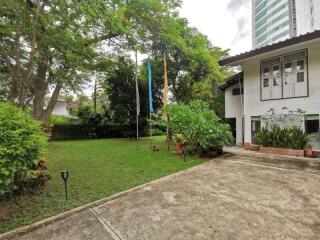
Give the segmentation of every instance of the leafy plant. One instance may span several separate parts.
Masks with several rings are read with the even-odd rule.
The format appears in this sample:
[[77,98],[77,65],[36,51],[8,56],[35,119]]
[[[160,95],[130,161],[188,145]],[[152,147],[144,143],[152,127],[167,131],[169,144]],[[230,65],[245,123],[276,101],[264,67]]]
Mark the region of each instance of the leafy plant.
[[214,112],[210,110],[207,103],[203,101],[198,100],[192,102],[188,105],[181,103],[172,104],[168,106],[167,111],[170,115],[170,120],[169,125],[173,130],[176,134],[180,134],[183,142],[189,145],[192,154],[199,153],[211,149],[221,148],[222,147],[230,142],[232,138],[229,125],[221,123],[220,118],[216,116]]
[[309,142],[308,135],[304,133],[302,129],[295,126],[290,128],[282,128],[276,125],[274,125],[267,127],[263,127],[260,132],[258,132],[255,136],[256,139],[258,144],[267,147],[281,148],[301,150],[304,149]]
[[11,104],[5,103],[0,103],[0,197],[11,194],[31,185],[39,177],[38,167],[46,147],[46,140],[38,122],[34,120],[28,115]]
[[72,119],[69,118],[64,116],[51,115],[49,119],[49,124],[55,125],[56,124],[68,124],[72,123]]

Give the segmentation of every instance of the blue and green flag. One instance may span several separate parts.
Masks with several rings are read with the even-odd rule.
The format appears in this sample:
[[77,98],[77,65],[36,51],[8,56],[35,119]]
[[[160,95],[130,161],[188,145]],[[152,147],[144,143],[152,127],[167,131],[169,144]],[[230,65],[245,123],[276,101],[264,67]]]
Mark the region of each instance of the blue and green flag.
[[149,57],[148,60],[148,74],[149,96],[149,109],[150,113],[153,113],[154,112],[153,108],[153,104],[152,89],[152,74],[151,61]]

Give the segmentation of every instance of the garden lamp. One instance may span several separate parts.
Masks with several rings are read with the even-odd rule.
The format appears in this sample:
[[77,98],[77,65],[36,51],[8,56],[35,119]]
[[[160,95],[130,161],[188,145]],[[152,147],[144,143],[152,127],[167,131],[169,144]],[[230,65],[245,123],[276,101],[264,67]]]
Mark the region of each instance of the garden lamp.
[[64,182],[65,190],[65,196],[66,200],[68,199],[67,186],[67,182],[69,175],[69,171],[61,171],[61,176]]

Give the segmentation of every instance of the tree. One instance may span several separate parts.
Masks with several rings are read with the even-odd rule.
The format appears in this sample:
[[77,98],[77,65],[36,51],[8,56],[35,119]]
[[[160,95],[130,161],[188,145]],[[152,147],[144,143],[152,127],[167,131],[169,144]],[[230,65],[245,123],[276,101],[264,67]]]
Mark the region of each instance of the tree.
[[213,111],[209,109],[209,104],[203,101],[197,100],[198,101],[193,101],[189,104],[177,103],[168,105],[167,111],[170,115],[170,120],[169,125],[173,130],[176,134],[180,134],[183,140],[191,149],[192,154],[200,153],[209,149],[214,148],[222,148],[226,144],[230,142],[232,138],[229,125],[221,123],[220,120]]
[[[170,88],[174,101],[187,103],[194,99],[201,99],[209,102],[212,108],[220,104],[214,104],[215,101],[220,99],[218,96],[217,86],[221,84],[227,73],[226,69],[219,67],[218,61],[227,55],[229,51],[224,51],[217,47],[214,47],[205,35],[201,34],[197,29],[189,28],[187,20],[176,17],[177,18],[169,18],[165,19],[166,23],[170,27],[163,29],[160,34],[155,36],[152,43],[153,64],[157,65],[161,69],[163,69],[163,56],[167,56],[168,62],[168,71]],[[163,71],[155,72],[153,78],[159,79],[163,79]]]
[[[107,76],[103,84],[102,84],[105,91],[108,96],[109,102],[109,109],[111,112],[111,116],[114,123],[127,124],[132,124],[136,122],[136,96],[135,73],[135,66],[132,62],[128,57],[120,57],[114,61],[113,67],[108,70]],[[147,87],[146,82],[139,81],[140,107],[140,116],[141,120],[146,120],[147,112]]]
[[[145,49],[155,32],[162,24],[161,17],[174,15],[177,7],[181,4],[179,0],[152,0],[148,1],[140,0],[102,0],[80,1],[56,0],[49,1],[41,0],[2,0],[1,5],[2,17],[0,21],[0,52],[4,60],[4,65],[9,75],[9,92],[7,99],[21,107],[25,106],[31,97],[33,107],[32,114],[37,120],[47,121],[50,115],[62,89],[74,91],[78,90],[84,82],[88,81],[88,74],[96,69],[108,57],[103,50],[103,45],[108,45],[114,49],[129,49],[136,48]],[[46,108],[44,108],[44,97],[49,91],[52,95]]]

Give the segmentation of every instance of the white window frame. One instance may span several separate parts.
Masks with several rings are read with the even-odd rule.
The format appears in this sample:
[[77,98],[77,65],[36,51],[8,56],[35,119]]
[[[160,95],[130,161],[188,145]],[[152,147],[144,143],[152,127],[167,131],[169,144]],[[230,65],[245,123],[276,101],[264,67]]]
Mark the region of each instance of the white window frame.
[[[309,85],[308,62],[308,49],[304,49],[298,51],[292,52],[278,56],[273,57],[268,59],[261,60],[260,67],[260,100],[263,101],[285,99],[307,97],[309,97]],[[292,96],[284,96],[285,84],[285,64],[290,63],[292,64],[292,74],[294,87],[294,91]],[[275,66],[279,66],[280,75],[279,84],[280,85],[274,86],[274,73],[273,69]],[[306,94],[299,95],[299,93],[295,91],[295,87],[304,84],[306,89]],[[304,69],[300,70],[297,69],[298,66],[297,63],[302,60],[304,61]],[[298,77],[297,77],[299,73],[304,73],[304,82],[298,82]],[[269,86],[267,87],[264,86],[264,79],[269,78]],[[281,94],[276,94],[275,87],[280,87]],[[269,72],[268,75],[264,72],[265,68],[269,68]],[[270,91],[270,93],[266,94],[266,91]],[[297,53],[297,57],[293,56]],[[269,90],[264,89],[269,87]],[[294,57],[291,60],[290,57]]]

